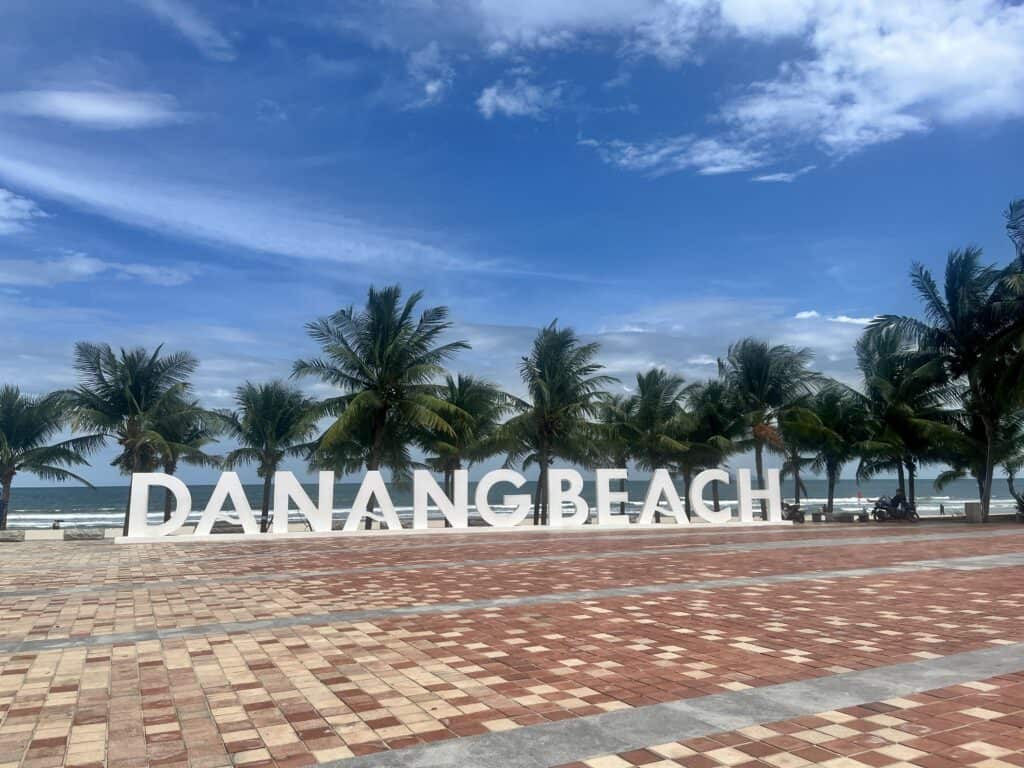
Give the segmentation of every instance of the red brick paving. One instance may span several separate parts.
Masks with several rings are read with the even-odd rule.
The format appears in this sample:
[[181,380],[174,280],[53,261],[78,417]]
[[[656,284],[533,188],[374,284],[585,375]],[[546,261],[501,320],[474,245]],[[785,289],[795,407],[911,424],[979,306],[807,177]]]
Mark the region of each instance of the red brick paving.
[[[178,639],[0,654],[0,766],[57,766],[306,766],[341,757],[613,710],[950,654],[1024,639],[1024,566],[962,572],[948,570],[610,598],[225,633],[215,626]],[[1024,540],[1016,536],[936,541],[918,540],[917,533],[977,532],[977,528],[951,525],[939,527],[861,526],[814,528],[814,537],[902,536],[907,540],[889,544],[731,552],[644,553],[650,548],[808,538],[807,531],[784,530],[613,534],[455,534],[200,545],[20,544],[3,549],[0,573],[0,641],[64,638],[322,613],[329,611],[418,605],[650,584],[874,566],[929,559],[1018,552]],[[440,568],[452,560],[592,553],[589,559]],[[260,581],[260,574],[411,564],[423,568]],[[995,691],[963,693],[1019,703],[1020,685],[999,683]],[[59,586],[126,585],[124,590],[61,594]],[[3,592],[49,587],[52,594],[17,597]],[[668,759],[653,749],[618,760]],[[783,766],[753,753],[750,764]],[[217,582],[250,573],[251,582]],[[606,552],[635,553],[629,557],[601,558]]]

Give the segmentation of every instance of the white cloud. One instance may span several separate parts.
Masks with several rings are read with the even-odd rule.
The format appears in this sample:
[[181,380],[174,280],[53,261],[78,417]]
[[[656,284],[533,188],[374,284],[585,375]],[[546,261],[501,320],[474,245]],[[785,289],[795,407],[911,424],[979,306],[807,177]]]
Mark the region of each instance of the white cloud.
[[109,90],[35,90],[0,93],[0,113],[18,116],[52,119],[92,128],[111,129],[144,128],[187,120],[189,115],[178,110],[174,97],[163,94]]
[[527,117],[540,118],[549,110],[557,106],[561,98],[561,85],[542,87],[518,77],[512,84],[500,81],[484,89],[477,101],[477,106],[480,112],[485,118],[489,119],[500,113],[512,117]]
[[862,326],[869,324],[874,318],[870,317],[853,317],[846,315],[837,315],[829,318],[829,322]]
[[591,139],[580,140],[581,145],[594,148],[605,162],[625,170],[644,173],[656,177],[680,171],[693,170],[702,175],[717,175],[752,170],[767,161],[762,153],[742,144],[734,144],[714,138],[700,138],[690,135],[683,135],[641,143],[632,143],[620,140],[602,142]]
[[236,51],[231,41],[208,20],[183,0],[134,0],[140,5],[148,10],[161,21],[173,27],[190,42],[206,57],[215,61],[233,61],[236,57]]
[[33,220],[45,217],[45,213],[31,200],[21,197],[6,189],[0,187],[0,235],[14,234],[26,230]]
[[259,192],[250,185],[227,186],[173,178],[163,168],[127,169],[108,157],[100,160],[55,146],[0,136],[0,178],[27,190],[130,225],[196,241],[288,257],[358,265],[383,271],[404,266],[462,269],[484,268],[486,264],[469,262],[413,235],[379,227],[294,199],[278,191]]
[[786,61],[773,79],[753,84],[747,94],[726,105],[722,116],[738,129],[768,142],[799,139],[819,144],[829,153],[843,155],[941,125],[981,119],[994,120],[1024,117],[1024,6],[997,0],[893,0],[867,3],[848,0],[791,1],[782,4],[789,9],[788,21],[779,27],[774,7],[770,18],[759,18],[753,0],[741,3],[749,12],[732,23],[738,35],[795,34],[812,50],[812,56]]
[[137,279],[145,283],[167,287],[182,285],[192,279],[192,270],[143,264],[106,261],[77,252],[70,252],[58,258],[50,259],[0,259],[0,285],[27,286],[47,286],[63,283],[84,281],[103,275],[116,277]]
[[752,180],[756,182],[767,183],[790,183],[799,177],[808,173],[815,169],[816,165],[807,165],[797,170],[788,172],[778,172],[756,176]]
[[454,80],[454,70],[444,57],[437,42],[432,40],[428,45],[411,53],[408,59],[408,71],[419,90],[419,94],[408,106],[415,108],[435,105],[442,101],[451,87]]
[[815,310],[804,310],[796,313],[794,316],[795,319],[802,320],[813,319],[821,317],[820,313]]

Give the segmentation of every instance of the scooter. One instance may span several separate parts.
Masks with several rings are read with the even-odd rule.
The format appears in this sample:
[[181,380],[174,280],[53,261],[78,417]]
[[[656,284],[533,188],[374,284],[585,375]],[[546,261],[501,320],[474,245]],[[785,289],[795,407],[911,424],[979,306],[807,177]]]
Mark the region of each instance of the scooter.
[[783,520],[790,521],[800,524],[805,523],[805,514],[801,509],[799,505],[783,502],[782,508],[783,506],[782,516]]
[[921,518],[917,512],[915,504],[908,501],[900,503],[894,503],[890,497],[882,496],[876,502],[872,511],[872,515],[876,521],[883,522],[887,520],[916,522]]

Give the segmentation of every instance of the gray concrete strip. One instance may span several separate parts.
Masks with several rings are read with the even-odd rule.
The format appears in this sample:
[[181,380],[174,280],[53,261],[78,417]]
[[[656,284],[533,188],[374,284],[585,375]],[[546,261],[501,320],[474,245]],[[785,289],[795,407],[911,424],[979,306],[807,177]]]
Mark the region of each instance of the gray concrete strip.
[[303,626],[353,622],[504,608],[691,591],[707,591],[726,588],[751,587],[798,582],[839,580],[853,578],[914,573],[930,570],[987,569],[1024,566],[1024,552],[1009,554],[941,559],[920,562],[912,561],[895,565],[839,570],[823,570],[751,577],[740,577],[560,592],[510,598],[493,598],[403,607],[359,609],[300,615],[270,619],[204,624],[184,627],[62,638],[30,639],[0,642],[0,652],[32,652],[81,647],[89,647],[240,632],[247,632]]
[[[807,548],[820,548],[979,539],[995,536],[995,531],[973,531],[960,533],[950,532],[915,536],[901,535],[880,535],[860,537],[826,537],[755,542],[734,542],[719,544],[682,544],[646,547],[638,549],[582,552],[576,553],[480,559],[426,561],[375,566],[361,566],[259,574],[260,581],[288,581],[319,578],[327,576],[413,571],[431,571],[458,568],[624,558],[686,553],[699,554],[730,553]],[[187,576],[165,581],[126,582],[115,584],[73,587],[61,587],[0,591],[0,600],[54,594],[86,594],[140,590],[179,589],[186,587],[251,582],[254,575],[191,579]],[[1000,531],[1000,537],[1024,535],[1022,530]]]
[[1024,667],[1024,642],[866,670],[617,711],[462,738],[455,738],[409,748],[320,764],[320,768],[543,768],[631,750],[864,704],[1021,671]]

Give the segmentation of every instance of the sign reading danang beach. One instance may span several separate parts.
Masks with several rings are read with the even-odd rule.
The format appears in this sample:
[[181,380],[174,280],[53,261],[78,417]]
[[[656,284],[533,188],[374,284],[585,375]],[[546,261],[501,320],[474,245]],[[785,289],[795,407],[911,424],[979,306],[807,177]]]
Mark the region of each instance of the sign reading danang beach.
[[[389,531],[430,529],[428,514],[433,506],[452,526],[435,531],[469,528],[469,471],[455,470],[453,494],[449,498],[429,471],[417,470],[413,478],[413,504],[411,529],[402,525],[381,472],[369,471],[364,476],[341,532],[359,533],[368,519],[378,521]],[[613,506],[629,501],[627,492],[612,489],[612,483],[627,479],[627,469],[596,469],[596,520],[583,496],[584,478],[578,470],[548,469],[549,528],[570,528],[587,524],[622,527],[631,525],[627,516],[614,514]],[[182,529],[192,512],[191,492],[180,478],[160,473],[138,473],[133,476],[130,501],[128,535],[118,540],[129,541],[165,536]],[[736,470],[738,517],[734,518],[731,509],[713,510],[704,499],[704,488],[712,482],[730,484],[729,474],[720,468],[701,471],[689,485],[688,494],[693,515],[710,524],[754,523],[754,500],[766,502],[766,523],[783,523],[778,470],[767,470],[764,489],[754,489],[749,469]],[[289,533],[289,515],[293,509],[306,519],[312,532],[325,533],[333,529],[335,476],[332,471],[319,472],[317,502],[313,501],[291,471],[274,473],[270,536]],[[475,510],[484,524],[495,528],[513,528],[525,522],[531,512],[533,500],[529,493],[509,493],[526,485],[527,479],[515,470],[501,469],[486,473],[477,483],[474,496]],[[234,472],[223,472],[191,536],[210,537],[215,522],[223,520],[240,525],[245,535],[259,534],[259,526],[238,474]],[[668,470],[659,468],[652,475],[635,525],[652,525],[658,512],[670,515],[679,526],[691,524]],[[149,492],[152,487],[168,488],[176,502],[169,521],[154,525],[148,522]],[[507,486],[499,504],[494,502],[499,485]],[[234,511],[224,509],[229,500]]]

